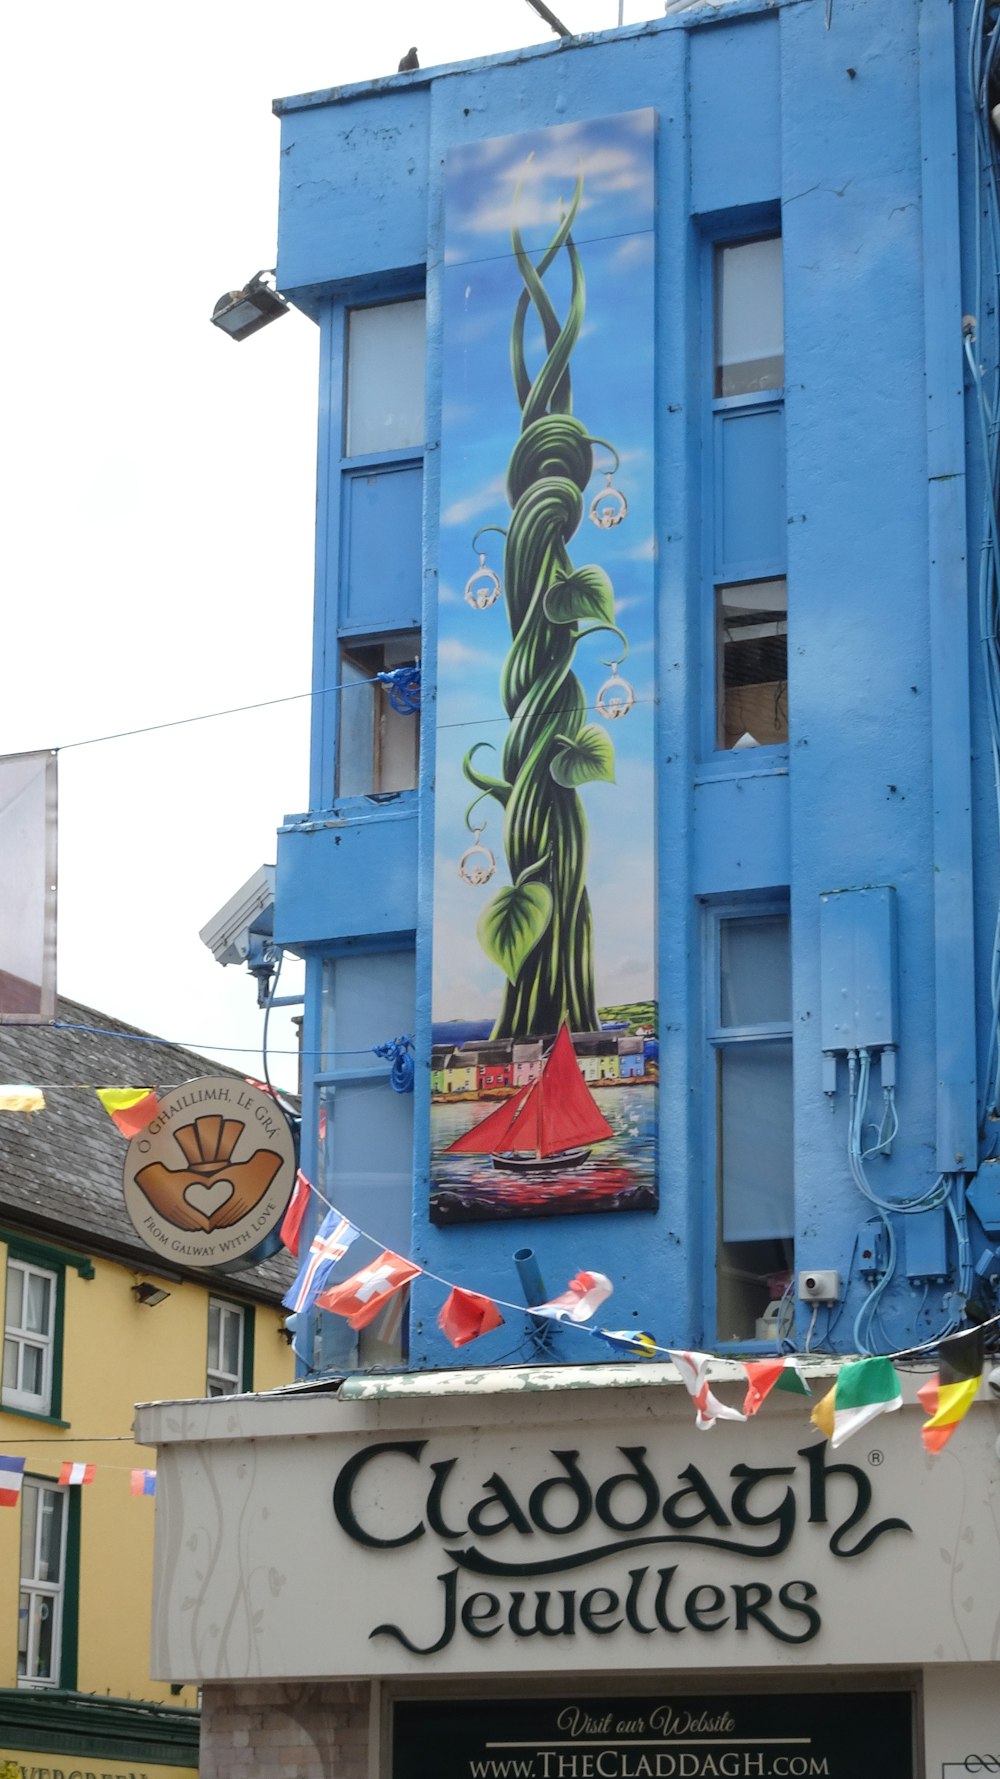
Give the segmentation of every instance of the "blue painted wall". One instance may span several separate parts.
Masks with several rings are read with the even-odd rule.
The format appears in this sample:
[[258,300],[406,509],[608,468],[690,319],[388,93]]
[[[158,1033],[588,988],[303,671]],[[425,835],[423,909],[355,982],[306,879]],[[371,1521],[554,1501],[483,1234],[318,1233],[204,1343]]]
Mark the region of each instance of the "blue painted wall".
[[[614,33],[283,102],[278,282],[322,327],[312,813],[285,826],[280,839],[276,936],[312,958],[306,1044],[319,1048],[318,958],[363,943],[415,944],[417,1069],[411,1255],[444,1279],[518,1302],[513,1249],[530,1245],[553,1292],[581,1267],[600,1267],[616,1286],[605,1325],[650,1329],[663,1344],[714,1346],[714,1082],[705,1011],[713,915],[789,905],[792,920],[796,1267],[836,1268],[848,1285],[844,1307],[813,1319],[813,1344],[851,1352],[872,1284],[859,1259],[859,1233],[873,1213],[848,1171],[846,1067],[834,1098],[824,1094],[820,992],[820,907],[824,892],[892,884],[898,911],[898,1132],[891,1155],[868,1164],[879,1195],[918,1198],[942,1175],[962,1232],[966,1187],[988,1145],[976,1133],[976,1087],[989,1045],[989,972],[997,898],[996,812],[968,578],[982,536],[981,471],[963,408],[961,257],[971,278],[972,171],[963,72],[970,11],[938,0],[834,0],[828,27],[821,3],[733,4],[721,15],[700,10]],[[658,811],[661,1131],[660,1212],[432,1229],[426,1219],[430,1041],[430,974],[443,167],[448,150],[462,142],[646,106],[657,108],[657,263]],[[758,515],[765,554],[780,533],[789,583],[789,746],[741,753],[714,753],[704,713],[711,694],[712,438],[705,269],[713,242],[771,231],[780,216],[785,261],[785,493],[777,513],[754,501],[752,450],[743,504]],[[420,791],[402,794],[390,820],[335,805],[337,634],[398,623],[417,579],[373,573],[350,528],[357,501],[343,499],[339,450],[344,306],[425,291],[428,321],[422,508],[422,759]],[[895,1349],[933,1336],[961,1311],[956,1292],[989,1242],[972,1214],[965,1239],[946,1206],[892,1222],[902,1259],[884,1291],[872,1343]],[[434,1326],[442,1288],[424,1280],[414,1288],[410,1358],[419,1366],[528,1356],[523,1317],[457,1355]],[[552,1354],[577,1362],[608,1355],[584,1331],[556,1331]],[[904,1233],[914,1269],[946,1266],[945,1279],[905,1275]],[[412,478],[399,525],[413,525]],[[810,1326],[806,1306],[797,1305],[799,1345]],[[340,1331],[326,1352],[350,1359]],[[307,1090],[305,1166],[314,1107]]]

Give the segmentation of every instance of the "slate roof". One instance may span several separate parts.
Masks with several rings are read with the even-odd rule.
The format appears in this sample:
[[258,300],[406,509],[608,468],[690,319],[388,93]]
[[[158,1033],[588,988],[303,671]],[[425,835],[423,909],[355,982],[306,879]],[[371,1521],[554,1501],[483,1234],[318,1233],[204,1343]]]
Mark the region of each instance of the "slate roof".
[[98,1101],[94,1087],[150,1085],[165,1089],[206,1074],[244,1080],[245,1074],[178,1046],[134,1042],[150,1034],[61,996],[57,1006],[57,1023],[98,1028],[92,1032],[61,1029],[59,1024],[0,1024],[0,1082],[42,1086],[47,1109],[34,1115],[0,1111],[0,1224],[28,1235],[55,1237],[73,1247],[123,1261],[145,1273],[173,1271],[175,1276],[218,1282],[221,1289],[266,1303],[279,1300],[296,1272],[296,1262],[284,1252],[254,1268],[220,1274],[207,1269],[165,1268],[140,1240],[126,1212],[122,1188],[126,1141]]

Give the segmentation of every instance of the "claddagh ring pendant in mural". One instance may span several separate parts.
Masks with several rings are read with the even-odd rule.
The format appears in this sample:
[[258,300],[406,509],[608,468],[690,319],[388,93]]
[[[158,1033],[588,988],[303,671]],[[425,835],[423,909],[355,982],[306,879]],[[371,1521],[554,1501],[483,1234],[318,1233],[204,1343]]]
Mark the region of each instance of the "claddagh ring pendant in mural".
[[626,716],[635,703],[635,693],[630,684],[618,674],[618,661],[607,663],[611,668],[611,674],[598,691],[595,702],[597,710],[608,720],[614,720]]
[[485,610],[492,606],[501,596],[502,590],[500,580],[496,573],[487,567],[485,553],[479,552],[480,565],[466,583],[464,594],[465,601],[475,610]]
[[609,529],[618,525],[624,520],[628,512],[628,504],[625,495],[612,485],[612,471],[605,471],[606,487],[594,496],[589,511],[589,518],[598,528]]
[[474,844],[463,854],[458,867],[460,877],[467,883],[474,887],[479,887],[491,879],[496,869],[496,859],[494,853],[479,840],[483,829],[478,827],[474,829]]

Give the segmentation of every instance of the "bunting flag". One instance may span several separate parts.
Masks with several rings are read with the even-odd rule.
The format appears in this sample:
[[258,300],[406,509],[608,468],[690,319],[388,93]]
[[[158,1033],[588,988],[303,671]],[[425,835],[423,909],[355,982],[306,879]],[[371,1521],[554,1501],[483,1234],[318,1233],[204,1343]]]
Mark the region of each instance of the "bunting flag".
[[979,1389],[983,1364],[983,1338],[981,1329],[972,1329],[942,1343],[939,1352],[939,1370],[917,1392],[918,1398],[929,1417],[921,1431],[924,1449],[935,1455],[946,1444],[974,1401]]
[[717,1419],[746,1421],[746,1414],[721,1402],[712,1392],[708,1383],[708,1368],[713,1356],[704,1353],[668,1350],[668,1356],[676,1366],[687,1389],[695,1403],[697,1411],[696,1425],[699,1430],[710,1430]]
[[58,1480],[61,1486],[72,1486],[88,1484],[93,1481],[95,1473],[95,1465],[91,1463],[67,1462],[62,1463]]
[[281,1240],[286,1248],[297,1258],[299,1253],[299,1243],[302,1223],[312,1192],[312,1186],[300,1168],[297,1172],[293,1194],[285,1211],[280,1230]]
[[21,1494],[26,1458],[6,1455],[0,1455],[0,1506],[14,1507],[18,1505]]
[[316,1299],[317,1306],[346,1318],[350,1327],[358,1331],[372,1323],[385,1307],[389,1297],[421,1272],[422,1268],[386,1249],[367,1266],[341,1283],[330,1287]]
[[797,1361],[793,1355],[781,1355],[761,1361],[742,1362],[748,1381],[748,1386],[743,1406],[744,1415],[751,1417],[757,1412],[773,1388],[801,1395],[810,1396],[811,1392],[799,1369]]
[[643,1357],[652,1357],[656,1355],[658,1348],[653,1336],[643,1331],[623,1330],[615,1331],[598,1328],[592,1331],[596,1336],[614,1349],[637,1354]]
[[579,1272],[570,1282],[565,1291],[556,1298],[531,1307],[531,1314],[559,1320],[567,1320],[577,1323],[586,1321],[612,1294],[613,1287],[609,1279],[600,1272]]
[[460,1348],[484,1334],[503,1325],[504,1320],[492,1299],[454,1286],[438,1314],[438,1326],[454,1347]]
[[133,1496],[155,1496],[156,1490],[156,1470],[132,1469],[131,1474],[130,1490]]
[[308,1253],[296,1279],[281,1301],[296,1315],[313,1306],[334,1265],[343,1257],[360,1232],[335,1209],[331,1208],[313,1238]]
[[0,1111],[12,1111],[33,1113],[45,1109],[45,1099],[41,1089],[27,1084],[0,1084]]
[[816,1405],[811,1414],[811,1421],[830,1441],[834,1449],[881,1414],[902,1408],[902,1398],[899,1380],[889,1360],[883,1357],[871,1357],[841,1365],[834,1386]]
[[97,1097],[122,1134],[130,1139],[146,1128],[160,1108],[155,1090],[147,1087],[122,1089],[108,1088],[95,1088]]

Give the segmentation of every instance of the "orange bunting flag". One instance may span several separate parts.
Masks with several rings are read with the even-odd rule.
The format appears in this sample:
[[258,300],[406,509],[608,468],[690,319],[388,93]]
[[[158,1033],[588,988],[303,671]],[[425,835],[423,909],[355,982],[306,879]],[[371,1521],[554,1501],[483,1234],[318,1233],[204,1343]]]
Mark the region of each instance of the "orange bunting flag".
[[312,1190],[311,1185],[301,1169],[297,1172],[294,1190],[284,1214],[280,1230],[280,1236],[284,1245],[294,1256],[298,1257],[301,1228]]
[[973,1329],[943,1342],[940,1348],[938,1373],[924,1384],[916,1394],[929,1417],[921,1432],[923,1445],[930,1454],[937,1454],[948,1441],[974,1401],[979,1389],[983,1364],[983,1339],[981,1330]]
[[775,1357],[760,1361],[742,1362],[749,1382],[743,1406],[743,1413],[750,1418],[757,1412],[773,1388],[801,1395],[810,1395],[809,1389],[792,1355]]
[[423,1271],[419,1266],[389,1251],[384,1251],[369,1265],[347,1279],[321,1293],[316,1300],[317,1306],[332,1313],[344,1316],[352,1329],[360,1330],[375,1320],[385,1307],[390,1297]]
[[58,1480],[60,1486],[72,1486],[88,1484],[94,1480],[95,1470],[95,1465],[78,1462],[67,1461],[62,1463]]
[[45,1109],[45,1099],[41,1089],[27,1084],[0,1084],[0,1111],[9,1111],[33,1113]]
[[503,1319],[495,1303],[490,1298],[454,1286],[438,1314],[438,1326],[454,1347],[462,1347],[482,1335],[503,1325]]
[[99,1088],[95,1090],[102,1105],[123,1135],[132,1138],[146,1128],[159,1111],[159,1103],[155,1090],[147,1087],[122,1089],[108,1088]]

